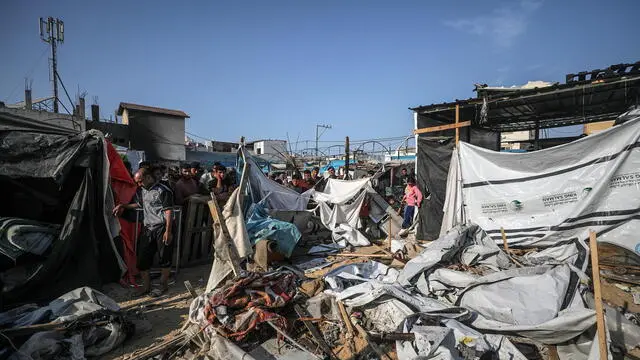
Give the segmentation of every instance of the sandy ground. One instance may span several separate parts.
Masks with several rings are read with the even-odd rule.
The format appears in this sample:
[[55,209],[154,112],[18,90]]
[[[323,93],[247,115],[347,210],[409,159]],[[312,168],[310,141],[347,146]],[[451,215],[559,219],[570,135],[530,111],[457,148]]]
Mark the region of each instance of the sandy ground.
[[168,293],[158,298],[145,297],[140,299],[132,299],[133,288],[124,288],[119,284],[110,284],[104,287],[104,293],[116,300],[123,309],[135,308],[139,309],[140,317],[148,321],[141,320],[137,327],[136,334],[118,347],[99,359],[128,359],[137,351],[158,343],[164,338],[179,331],[188,315],[191,297],[184,285],[184,281],[190,281],[195,290],[199,293],[203,292],[211,269],[211,264],[181,269],[170,285]]

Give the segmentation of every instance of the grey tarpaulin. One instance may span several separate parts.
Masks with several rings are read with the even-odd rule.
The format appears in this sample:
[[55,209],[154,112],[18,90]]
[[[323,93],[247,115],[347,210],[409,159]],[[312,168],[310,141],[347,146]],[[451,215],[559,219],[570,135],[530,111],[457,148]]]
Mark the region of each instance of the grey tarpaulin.
[[117,219],[104,214],[113,208],[113,198],[108,182],[109,166],[102,134],[96,131],[69,134],[68,132],[53,134],[51,129],[31,128],[30,132],[24,132],[22,128],[11,128],[0,113],[0,122],[3,126],[0,132],[0,197],[6,205],[0,208],[0,216],[21,218],[63,225],[59,237],[53,241],[50,252],[46,257],[13,267],[0,273],[0,282],[4,283],[2,290],[2,299],[6,305],[28,298],[33,301],[50,300],[60,294],[80,286],[100,287],[104,282],[117,281],[125,270],[124,263],[118,252],[119,244]]
[[418,165],[416,170],[417,176],[417,184],[425,196],[428,190],[430,196],[424,199],[423,203],[419,212],[420,219],[416,235],[418,239],[432,240],[439,238],[443,214],[443,209],[445,201],[446,189],[446,185],[452,151],[454,146],[454,141],[450,138],[440,139],[420,138],[418,140]]
[[39,332],[31,336],[9,359],[14,360],[27,360],[43,358],[62,358],[83,359],[87,356],[98,356],[106,353],[122,343],[127,335],[124,324],[124,320],[118,313],[120,309],[116,302],[102,293],[87,287],[82,287],[74,290],[61,296],[43,307],[31,306],[24,306],[10,312],[0,314],[0,326],[7,327],[15,327],[54,322],[65,323],[89,316],[93,319],[109,319],[108,323],[98,326],[82,327],[75,330],[71,327],[67,332],[49,331]]
[[[581,271],[586,262],[586,249],[571,241],[541,250],[527,257],[521,256],[518,267],[512,260],[512,255],[505,254],[486,233],[476,225],[456,227],[437,240],[427,245],[421,254],[407,263],[399,273],[374,262],[342,267],[334,270],[325,277],[329,293],[344,301],[345,305],[352,307],[370,307],[390,299],[398,301],[416,312],[451,311],[462,309],[474,315],[460,321],[480,332],[497,332],[523,336],[548,344],[555,344],[568,341],[585,332],[595,324],[594,311],[586,307],[582,295],[584,288],[578,280],[586,276]],[[471,274],[445,268],[449,265],[474,267],[480,274]],[[443,336],[448,336],[446,329],[441,331]],[[548,251],[554,248],[559,251]]]

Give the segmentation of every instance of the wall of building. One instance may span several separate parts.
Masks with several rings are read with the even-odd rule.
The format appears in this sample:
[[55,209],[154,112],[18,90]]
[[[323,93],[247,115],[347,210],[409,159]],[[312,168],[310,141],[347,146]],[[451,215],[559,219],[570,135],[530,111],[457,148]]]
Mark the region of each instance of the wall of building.
[[235,152],[239,149],[239,144],[237,143],[228,142],[216,141],[206,141],[206,145],[209,150],[209,151],[216,152]]
[[65,128],[81,131],[86,130],[85,121],[79,121],[79,119],[71,115],[67,114],[44,111],[30,110],[19,108],[13,108],[1,107],[0,111],[19,116],[43,122]]
[[254,150],[255,154],[260,155],[279,155],[282,153],[287,153],[286,146],[286,141],[282,140],[261,140],[263,141],[258,141],[254,143]]
[[86,120],[86,129],[95,129],[100,131],[106,136],[110,136],[111,140],[113,144],[125,147],[129,147],[130,137],[129,127],[128,125],[110,122],[94,121]]
[[157,160],[174,160],[185,161],[185,147],[184,143],[185,129],[185,119],[183,118],[148,112],[131,111],[125,108],[122,118],[127,120],[129,129],[131,148],[137,150],[144,150],[148,160],[152,161]]
[[591,135],[605,130],[613,126],[614,122],[613,120],[611,121],[607,121],[599,122],[584,124],[583,127],[583,134],[587,135]]

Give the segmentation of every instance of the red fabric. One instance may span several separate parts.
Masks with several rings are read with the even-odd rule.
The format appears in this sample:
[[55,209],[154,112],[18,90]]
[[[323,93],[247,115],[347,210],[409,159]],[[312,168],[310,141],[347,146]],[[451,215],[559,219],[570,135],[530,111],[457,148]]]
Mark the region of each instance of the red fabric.
[[[135,237],[136,231],[136,224],[123,219],[119,217],[119,221],[121,228],[120,234],[123,242],[124,254],[123,258],[128,269],[123,280],[128,284],[135,285],[135,277],[138,273],[138,270],[136,266]],[[140,229],[140,224],[137,230],[138,232]]]
[[109,173],[114,196],[115,204],[126,204],[130,202],[135,192],[137,187],[119,155],[111,143],[107,142],[107,154],[110,165]]
[[[135,194],[137,187],[119,155],[111,143],[106,141],[107,154],[110,165],[109,172],[112,190],[115,204],[128,204]],[[120,218],[119,221],[121,228],[120,235],[122,239],[124,252],[123,257],[128,270],[124,280],[131,284],[135,284],[135,276],[138,272],[136,265],[135,240],[136,231],[135,224]]]

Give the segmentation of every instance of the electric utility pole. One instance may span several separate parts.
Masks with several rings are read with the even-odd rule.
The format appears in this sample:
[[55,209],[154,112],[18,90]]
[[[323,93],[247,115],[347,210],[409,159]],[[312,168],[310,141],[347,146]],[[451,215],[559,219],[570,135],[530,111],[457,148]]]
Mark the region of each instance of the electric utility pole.
[[[331,129],[332,128],[331,125],[316,124],[316,128],[315,147],[315,156],[318,157],[318,141],[320,137],[324,132],[327,129]],[[319,133],[319,128],[321,128],[325,129],[322,133]]]
[[41,40],[51,45],[52,61],[51,60],[52,68],[54,101],[53,105],[55,114],[59,112],[58,105],[58,86],[57,81],[58,77],[57,70],[57,60],[56,51],[57,43],[64,43],[64,24],[62,20],[51,17],[46,18],[48,19],[40,18],[39,22],[40,36]]

